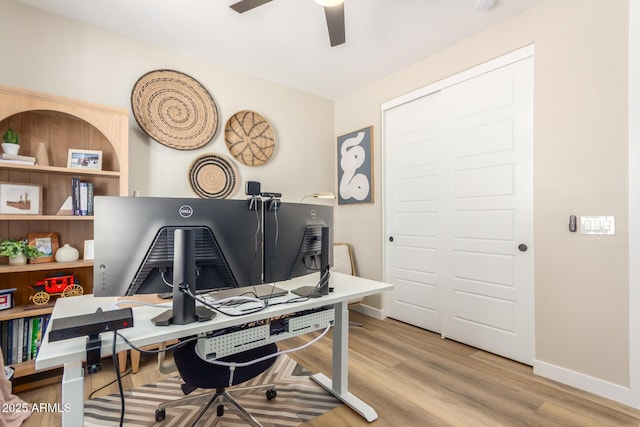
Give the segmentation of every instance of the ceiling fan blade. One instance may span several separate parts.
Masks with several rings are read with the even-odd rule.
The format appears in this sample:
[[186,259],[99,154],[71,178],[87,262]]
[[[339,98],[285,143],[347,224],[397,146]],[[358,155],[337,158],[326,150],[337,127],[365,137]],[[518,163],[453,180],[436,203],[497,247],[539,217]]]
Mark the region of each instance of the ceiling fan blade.
[[230,8],[239,13],[243,13],[253,9],[257,7],[272,1],[273,0],[242,0],[229,6]]
[[324,8],[327,24],[331,47],[333,47],[345,43],[345,22],[344,3],[336,6],[325,6]]

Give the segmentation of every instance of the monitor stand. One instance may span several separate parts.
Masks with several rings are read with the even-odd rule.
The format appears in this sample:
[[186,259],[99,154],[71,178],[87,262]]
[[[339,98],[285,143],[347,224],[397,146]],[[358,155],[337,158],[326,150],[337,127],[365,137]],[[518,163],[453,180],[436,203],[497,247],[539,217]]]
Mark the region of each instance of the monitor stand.
[[[167,310],[159,315],[151,319],[152,323],[156,326],[167,326],[173,324],[178,324],[173,322],[173,310]],[[210,320],[215,317],[215,313],[203,306],[197,306],[195,314],[197,322],[202,322]]]
[[303,286],[295,289],[290,292],[303,297],[314,298],[318,298],[325,295],[328,295],[328,286],[326,293],[322,292],[323,287],[319,287],[308,285],[310,286]]
[[330,273],[329,271],[330,267],[329,258],[330,253],[329,238],[329,227],[322,227],[321,234],[321,258],[320,263],[321,267],[320,272],[320,282],[318,286],[303,286],[290,291],[293,293],[303,297],[312,298],[316,298],[330,294],[329,293],[329,277]]
[[[200,306],[196,307],[196,300],[192,297],[196,292],[195,236],[194,230],[188,229],[176,229],[174,233],[173,276],[173,299],[172,297],[173,308],[151,319],[152,323],[157,326],[167,326],[172,324],[183,325],[195,322],[200,322],[212,319],[216,314],[205,307]],[[180,289],[187,288],[191,291],[191,295],[185,293]]]

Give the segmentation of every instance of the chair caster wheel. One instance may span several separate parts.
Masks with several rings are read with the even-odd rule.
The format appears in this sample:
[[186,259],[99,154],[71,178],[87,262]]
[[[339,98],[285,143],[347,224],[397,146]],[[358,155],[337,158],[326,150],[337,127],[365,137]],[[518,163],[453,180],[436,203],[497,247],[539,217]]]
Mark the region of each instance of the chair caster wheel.
[[217,407],[217,415],[218,417],[222,417],[224,414],[224,405],[220,405],[218,406]]
[[160,422],[164,420],[166,416],[166,412],[165,409],[156,409],[155,414],[155,418],[156,422]]
[[266,391],[266,396],[268,400],[271,400],[277,397],[277,392],[275,388],[271,388]]

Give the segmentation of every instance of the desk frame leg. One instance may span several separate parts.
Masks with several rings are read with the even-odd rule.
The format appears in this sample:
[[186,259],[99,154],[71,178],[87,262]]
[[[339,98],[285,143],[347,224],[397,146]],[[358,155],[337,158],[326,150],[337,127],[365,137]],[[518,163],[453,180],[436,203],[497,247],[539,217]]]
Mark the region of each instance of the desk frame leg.
[[333,331],[333,347],[332,376],[333,380],[321,373],[310,376],[313,380],[368,421],[372,422],[378,418],[378,416],[374,409],[366,403],[348,391],[348,337],[349,319],[348,304],[345,302],[335,303],[334,309],[335,311],[335,323]]
[[70,411],[62,411],[62,426],[66,427],[69,426],[73,427],[84,425],[84,371],[82,365],[82,361],[69,362],[64,364],[64,369],[62,383],[62,404],[68,404]]

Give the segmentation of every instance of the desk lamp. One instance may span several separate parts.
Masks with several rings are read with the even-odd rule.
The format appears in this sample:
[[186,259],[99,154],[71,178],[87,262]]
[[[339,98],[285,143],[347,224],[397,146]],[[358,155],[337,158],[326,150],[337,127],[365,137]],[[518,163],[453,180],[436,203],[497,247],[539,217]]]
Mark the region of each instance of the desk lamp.
[[335,201],[336,197],[333,192],[317,192],[317,193],[306,195],[301,199],[301,202],[304,202],[305,199],[312,197],[318,199],[331,199]]

